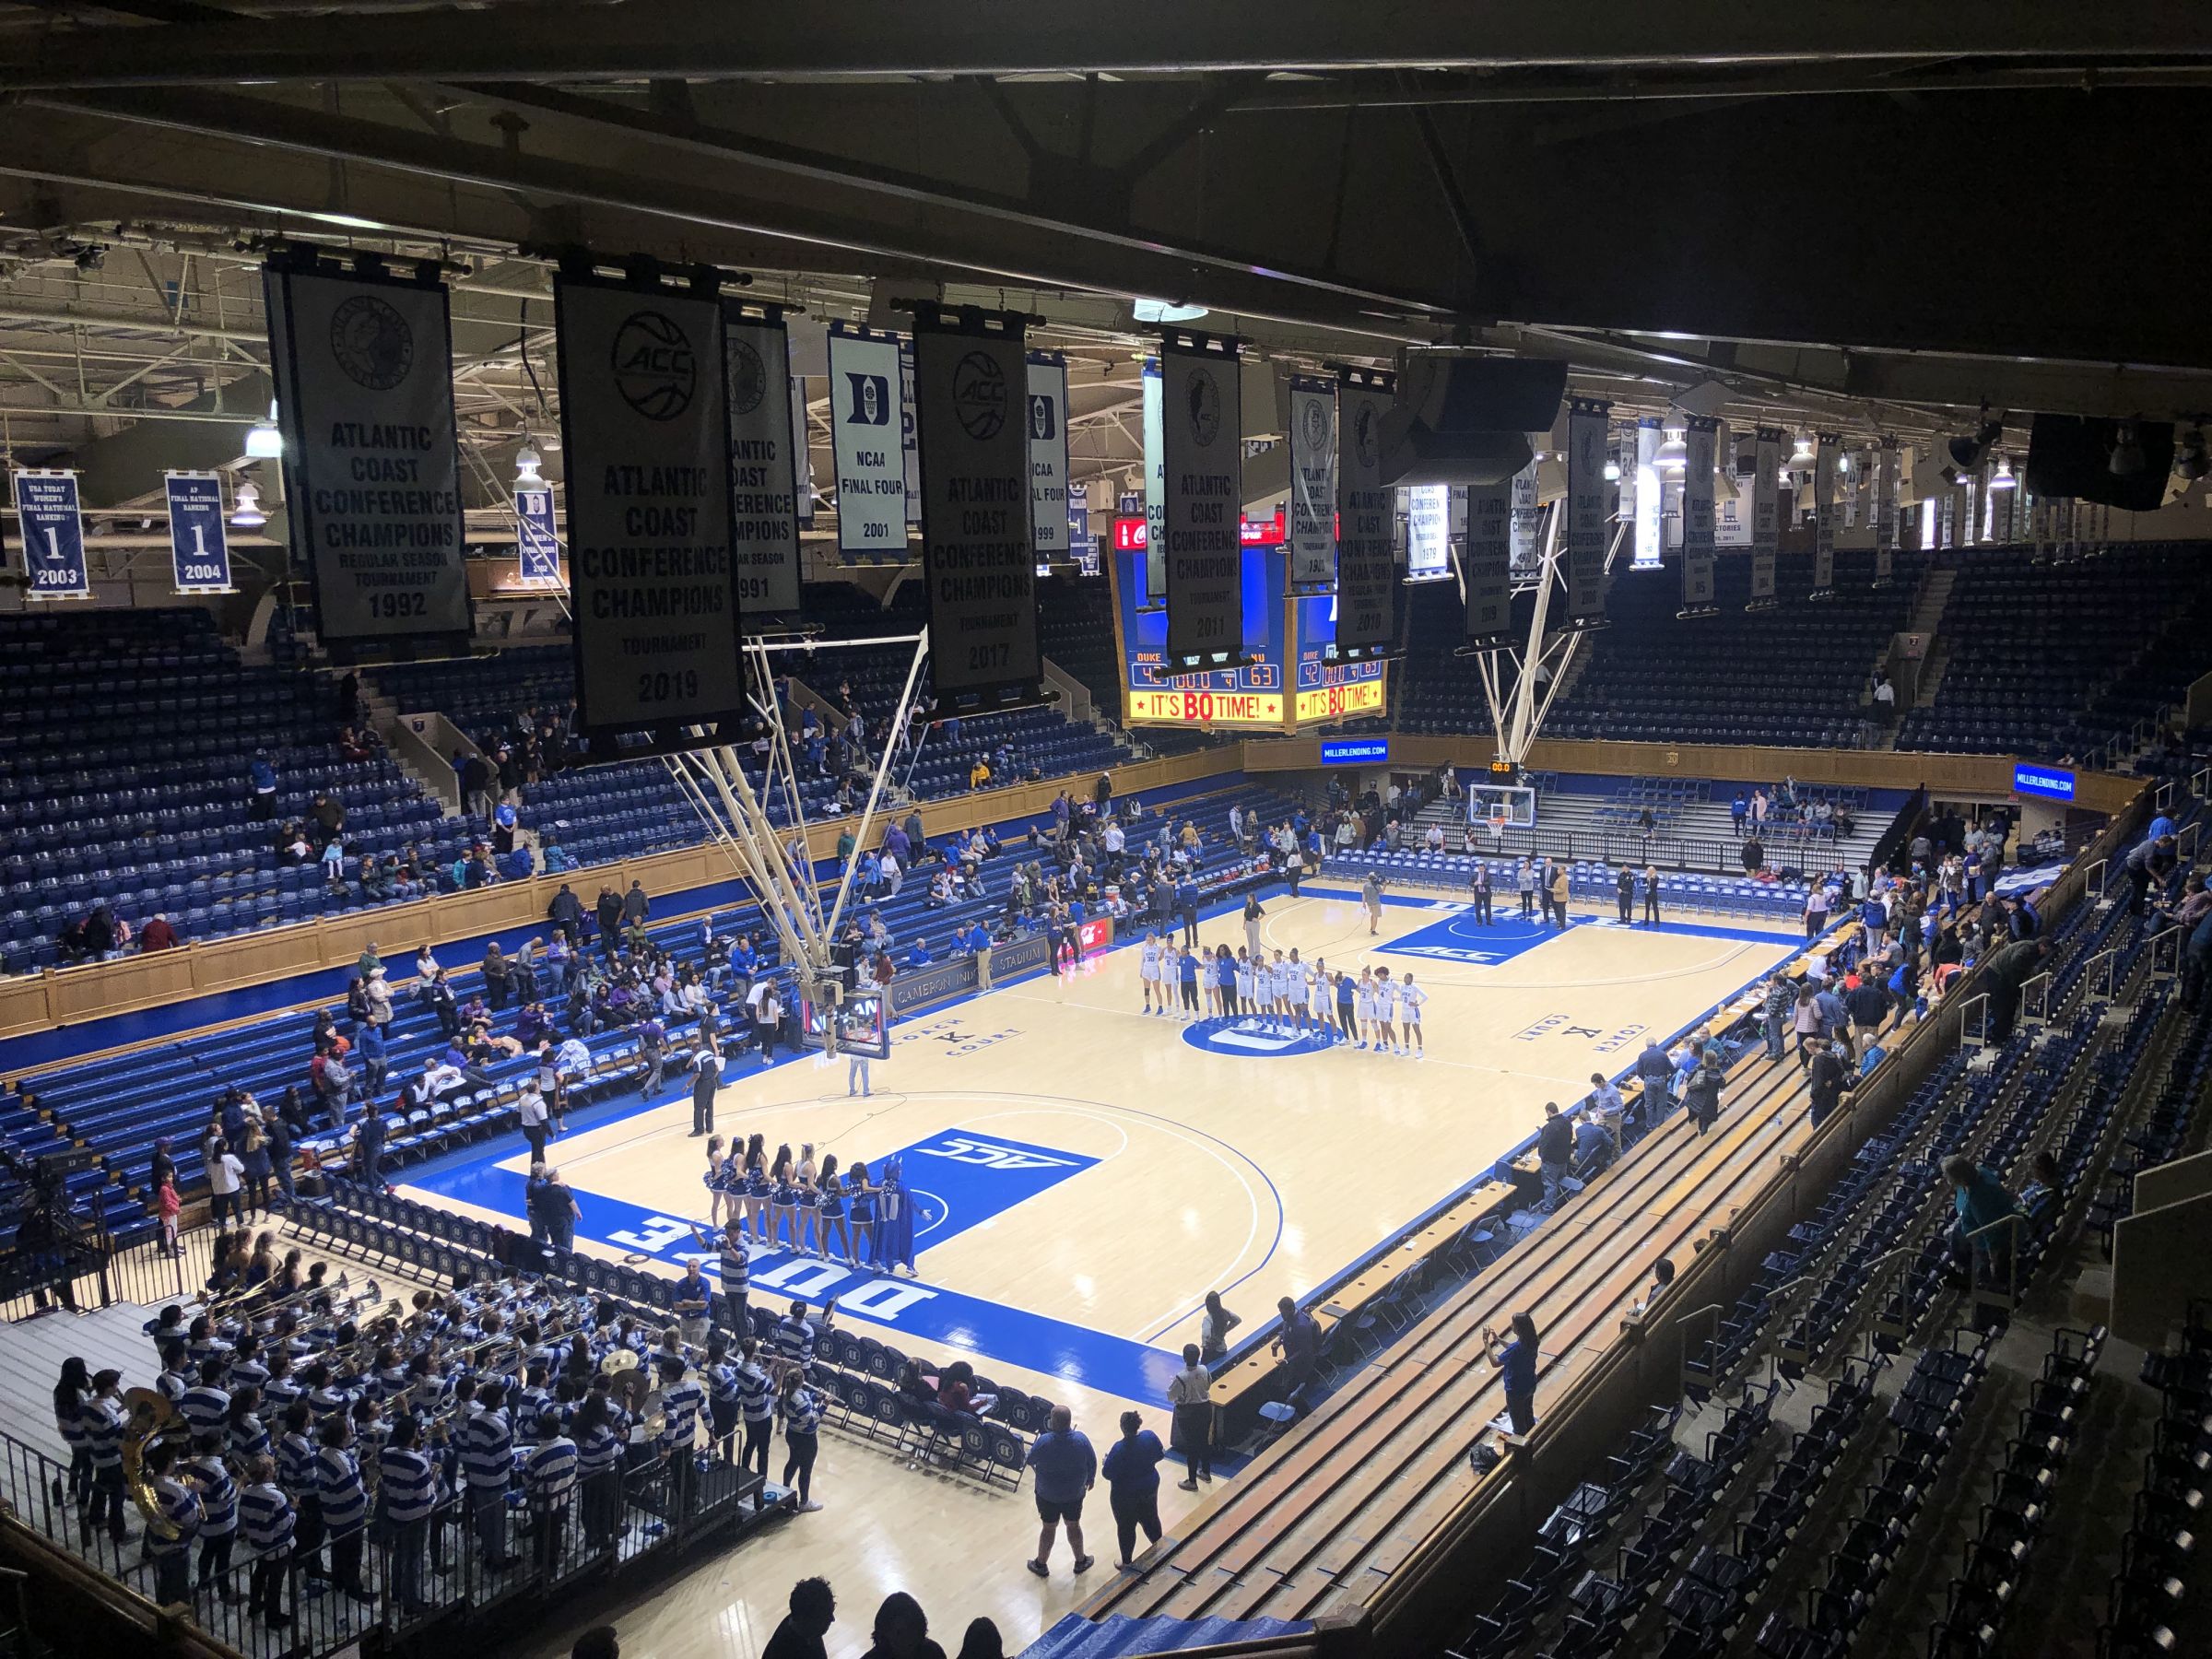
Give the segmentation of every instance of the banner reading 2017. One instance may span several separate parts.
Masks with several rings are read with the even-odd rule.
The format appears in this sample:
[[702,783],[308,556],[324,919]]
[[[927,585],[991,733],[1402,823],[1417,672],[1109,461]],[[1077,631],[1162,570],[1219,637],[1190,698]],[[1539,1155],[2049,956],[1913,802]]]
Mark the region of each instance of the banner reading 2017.
[[407,279],[340,267],[303,250],[265,265],[264,282],[284,449],[292,553],[313,579],[317,632],[324,643],[369,644],[440,637],[465,641],[472,629],[451,363],[448,291],[427,265],[421,277]]

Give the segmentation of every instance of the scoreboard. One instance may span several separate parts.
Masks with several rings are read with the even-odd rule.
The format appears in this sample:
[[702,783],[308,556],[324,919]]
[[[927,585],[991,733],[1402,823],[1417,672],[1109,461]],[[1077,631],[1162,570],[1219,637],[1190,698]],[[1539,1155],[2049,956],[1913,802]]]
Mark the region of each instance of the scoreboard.
[[1288,593],[1288,560],[1279,537],[1265,524],[1245,526],[1242,573],[1243,653],[1252,659],[1240,667],[1176,674],[1167,666],[1165,606],[1147,589],[1147,555],[1142,534],[1120,534],[1118,524],[1110,562],[1119,655],[1124,666],[1124,717],[1127,724],[1280,734],[1385,712],[1387,666],[1383,662],[1334,663],[1324,660],[1335,639],[1335,595]]

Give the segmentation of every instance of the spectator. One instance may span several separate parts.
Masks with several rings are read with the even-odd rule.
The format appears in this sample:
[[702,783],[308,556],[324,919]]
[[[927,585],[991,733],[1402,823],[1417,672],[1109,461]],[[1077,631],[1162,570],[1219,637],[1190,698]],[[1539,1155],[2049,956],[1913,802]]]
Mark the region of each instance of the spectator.
[[1289,1296],[1279,1298],[1277,1305],[1280,1327],[1273,1347],[1283,1362],[1285,1376],[1285,1401],[1301,1417],[1308,1408],[1305,1392],[1316,1374],[1321,1346],[1321,1334],[1317,1322]]
[[1683,1104],[1697,1125],[1697,1132],[1702,1135],[1716,1122],[1722,1107],[1721,1093],[1724,1077],[1721,1066],[1710,1058],[1704,1058],[1691,1075],[1684,1090]]
[[253,817],[257,820],[268,820],[274,818],[277,786],[277,774],[265,748],[257,748],[249,768]]
[[1547,1210],[1556,1210],[1561,1195],[1561,1183],[1570,1172],[1573,1152],[1574,1135],[1572,1123],[1560,1115],[1557,1102],[1547,1101],[1544,1110],[1544,1119],[1535,1140],[1543,1188],[1543,1205]]
[[971,1621],[965,1632],[962,1644],[956,1659],[1006,1659],[1002,1635],[994,1622],[988,1618],[979,1617]]
[[830,1582],[818,1576],[797,1580],[790,1594],[787,1612],[762,1652],[760,1659],[826,1659],[824,1638],[835,1617],[835,1599]]
[[646,929],[651,914],[651,904],[641,880],[634,879],[620,902],[619,919],[632,950],[641,949],[646,942]]
[[1037,1555],[1025,1564],[1038,1577],[1050,1576],[1048,1564],[1058,1529],[1065,1522],[1077,1575],[1088,1571],[1095,1559],[1084,1551],[1081,1515],[1084,1499],[1096,1481],[1097,1459],[1088,1438],[1073,1428],[1071,1411],[1063,1405],[1053,1408],[1048,1430],[1034,1438],[1026,1463],[1035,1473],[1034,1496],[1041,1524]]
[[1159,1542],[1162,1532],[1158,1512],[1159,1465],[1166,1454],[1156,1433],[1142,1427],[1140,1413],[1130,1409],[1120,1416],[1121,1439],[1109,1449],[1101,1468],[1109,1483],[1110,1503],[1116,1525],[1119,1552],[1117,1565],[1124,1571],[1135,1571],[1135,1537],[1140,1528],[1152,1545]]
[[1211,1378],[1198,1345],[1185,1344],[1182,1350],[1183,1369],[1171,1381],[1168,1393],[1171,1409],[1171,1435],[1186,1464],[1186,1477],[1178,1484],[1181,1490],[1195,1491],[1201,1479],[1211,1482],[1210,1454],[1213,1412],[1210,1392]]
[[1811,1062],[1808,1083],[1811,1104],[1809,1123],[1816,1129],[1840,1106],[1843,1096],[1855,1088],[1856,1077],[1847,1063],[1845,1051],[1841,1043],[1832,1041],[1821,1044]]
[[179,941],[171,924],[163,913],[156,913],[140,934],[139,947],[142,954],[177,947]]
[[1646,1131],[1655,1126],[1665,1115],[1671,1100],[1671,1083],[1674,1066],[1658,1037],[1654,1034],[1639,1055],[1636,1071],[1640,1082],[1639,1118]]
[[1949,1248],[1955,1270],[1963,1277],[1971,1261],[1983,1285],[2010,1281],[2014,1230],[1999,1226],[2006,1218],[2022,1213],[2019,1205],[1994,1170],[1957,1154],[1944,1161],[1941,1173],[1952,1188],[1956,1218],[1949,1238]]
[[1518,1312],[1510,1320],[1512,1340],[1501,1346],[1496,1334],[1487,1325],[1481,1329],[1486,1353],[1502,1376],[1508,1418],[1512,1433],[1524,1437],[1533,1430],[1535,1420],[1534,1406],[1538,1356],[1538,1330],[1530,1313]]

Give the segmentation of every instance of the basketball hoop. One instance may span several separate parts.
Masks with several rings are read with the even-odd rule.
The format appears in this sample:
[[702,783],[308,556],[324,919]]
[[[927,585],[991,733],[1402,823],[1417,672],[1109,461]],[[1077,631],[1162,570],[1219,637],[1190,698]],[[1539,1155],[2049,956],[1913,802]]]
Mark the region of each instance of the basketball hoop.
[[1488,824],[1494,841],[1501,841],[1503,833],[1509,823],[1509,818],[1504,806],[1501,803],[1492,807],[1488,819]]

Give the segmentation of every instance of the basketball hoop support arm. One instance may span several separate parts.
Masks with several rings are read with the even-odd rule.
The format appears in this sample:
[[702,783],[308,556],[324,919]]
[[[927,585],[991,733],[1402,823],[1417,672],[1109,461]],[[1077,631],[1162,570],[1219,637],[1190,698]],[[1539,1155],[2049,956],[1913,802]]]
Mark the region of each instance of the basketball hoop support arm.
[[[1543,727],[1554,700],[1566,681],[1584,634],[1578,629],[1545,637],[1561,547],[1561,513],[1555,510],[1547,523],[1527,644],[1511,654],[1517,673],[1509,693],[1500,686],[1499,653],[1491,653],[1478,659],[1482,681],[1498,741],[1499,758],[1520,768]],[[1627,521],[1617,521],[1604,567],[1608,577],[1626,535]],[[1549,658],[1552,666],[1549,683],[1539,690],[1535,671]]]

